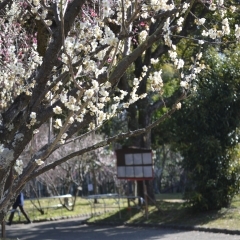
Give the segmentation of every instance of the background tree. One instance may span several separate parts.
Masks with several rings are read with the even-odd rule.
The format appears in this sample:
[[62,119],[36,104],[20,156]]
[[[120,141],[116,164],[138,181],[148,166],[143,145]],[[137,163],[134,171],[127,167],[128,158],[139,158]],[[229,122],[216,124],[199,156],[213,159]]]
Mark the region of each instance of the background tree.
[[[77,156],[68,161],[63,163],[33,179],[27,183],[25,189],[27,192],[28,196],[38,198],[48,196],[52,196],[72,193],[73,197],[73,204],[69,210],[73,210],[75,205],[74,204],[81,188],[81,193],[86,195],[88,191],[87,188],[88,179],[92,178],[94,194],[99,194],[98,188],[102,185],[106,185],[110,182],[114,187],[116,180],[116,172],[114,152],[106,148],[100,148],[84,154],[80,156]],[[94,133],[94,136],[89,136],[83,141],[77,140],[55,151],[46,161],[50,163],[59,159],[63,156],[70,152],[76,151],[79,147],[84,148],[90,141],[93,144],[103,138],[103,137]],[[49,125],[45,124],[39,130],[39,134],[37,134],[29,145],[28,145],[18,159],[23,159],[23,164],[26,165],[31,157],[32,152],[36,151],[36,146],[42,146],[48,143],[48,136],[46,133],[49,129]],[[68,208],[64,203],[64,202],[60,200],[62,205]],[[41,206],[37,207],[42,211]]]
[[183,103],[181,112],[176,113],[171,120],[167,123],[172,146],[181,152],[183,158],[182,165],[187,175],[187,182],[185,196],[189,203],[199,210],[206,210],[219,209],[229,205],[233,196],[239,191],[239,142],[239,128],[240,124],[239,111],[240,97],[239,92],[240,88],[239,75],[239,47],[232,47],[222,52],[210,47],[206,53],[207,70],[199,78],[197,92]]
[[175,151],[172,149],[170,144],[161,144],[163,145],[159,145],[155,152],[156,157],[154,159],[154,192],[158,193],[173,192],[184,192],[184,186],[183,182],[184,178],[184,170],[181,165],[182,161],[182,157],[180,153]]
[[[221,18],[233,11],[230,5],[226,5],[229,11],[223,11],[220,6],[223,2],[216,1],[209,6],[211,2],[201,1],[191,1],[190,10],[181,18],[176,18],[171,20],[174,27],[171,28],[170,35],[166,34],[163,39],[155,43],[144,52],[136,58],[132,67],[123,76],[120,80],[118,87],[124,90],[131,91],[133,82],[129,81],[129,76],[136,79],[143,78],[137,91],[138,96],[149,92],[149,79],[161,79],[162,86],[161,90],[161,94],[156,94],[152,92],[147,97],[135,102],[127,110],[128,128],[133,131],[139,128],[147,127],[152,120],[159,117],[170,108],[177,99],[183,97],[194,82],[197,73],[202,70],[205,66],[201,64],[198,55],[202,50],[198,43],[203,43],[202,41],[198,42],[197,36],[201,35],[203,30],[203,35],[204,36],[209,36],[211,40],[208,42],[214,42],[216,38],[222,37],[230,34],[229,24],[228,20],[222,21]],[[124,52],[128,53],[130,46],[134,49],[138,47],[146,36],[151,36],[162,21],[165,15],[160,14],[156,20],[141,18],[137,24],[129,25],[128,31],[133,31],[133,37],[131,42],[124,47]],[[129,138],[125,141],[125,145],[141,148],[151,148],[151,131],[135,137]],[[185,55],[184,52],[189,46],[182,43],[181,39],[185,37],[192,39],[187,43],[192,45],[191,55]],[[147,182],[148,188],[148,193],[153,200],[154,198],[152,184]],[[138,195],[143,196],[143,190],[142,181],[138,181]],[[156,10],[167,1],[151,1],[155,5]],[[179,88],[179,79],[183,78],[182,84],[188,90],[184,93]],[[217,9],[221,15],[211,15],[213,9]],[[221,22],[222,27],[212,27],[213,22],[217,23]],[[178,47],[181,49],[176,52],[173,48]],[[185,76],[182,70],[185,65]],[[203,24],[206,29],[201,28]],[[156,64],[151,65],[152,61]]]

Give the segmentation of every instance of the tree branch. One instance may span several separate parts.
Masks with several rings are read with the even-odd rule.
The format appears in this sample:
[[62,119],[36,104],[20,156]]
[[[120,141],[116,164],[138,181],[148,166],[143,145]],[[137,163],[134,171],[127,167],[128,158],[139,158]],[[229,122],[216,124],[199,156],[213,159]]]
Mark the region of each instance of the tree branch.
[[114,136],[95,144],[91,146],[80,150],[70,154],[56,161],[45,166],[31,174],[30,175],[26,180],[28,181],[33,178],[34,178],[51,169],[52,169],[61,164],[72,158],[83,154],[107,145],[113,142],[130,137],[135,136],[148,132],[162,122],[171,116],[176,110],[176,104],[186,97],[185,93],[183,93],[173,106],[171,110],[170,110],[157,120],[145,128],[140,129],[133,131],[131,131]]

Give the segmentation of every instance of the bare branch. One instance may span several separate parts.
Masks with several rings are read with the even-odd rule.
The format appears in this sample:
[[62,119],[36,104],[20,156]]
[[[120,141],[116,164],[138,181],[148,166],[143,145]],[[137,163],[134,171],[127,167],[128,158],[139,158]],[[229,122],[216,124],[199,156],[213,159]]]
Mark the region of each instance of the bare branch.
[[40,175],[45,172],[59,165],[76,156],[78,156],[91,151],[97,149],[101,147],[106,146],[113,142],[130,137],[140,135],[144,133],[148,132],[159,124],[164,121],[172,115],[176,110],[176,104],[182,100],[186,97],[185,93],[183,93],[179,99],[176,102],[171,110],[170,110],[157,120],[145,128],[140,129],[133,131],[128,132],[119,134],[119,135],[111,137],[98,143],[86,148],[80,150],[70,154],[66,156],[61,159],[57,160],[56,161],[45,166],[31,174],[27,179],[29,180]]

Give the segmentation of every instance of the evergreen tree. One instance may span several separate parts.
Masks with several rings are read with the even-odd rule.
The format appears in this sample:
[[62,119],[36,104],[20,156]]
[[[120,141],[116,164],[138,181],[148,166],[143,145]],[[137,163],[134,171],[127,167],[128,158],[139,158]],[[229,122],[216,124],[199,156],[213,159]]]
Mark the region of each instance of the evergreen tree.
[[240,47],[228,49],[221,53],[211,47],[206,53],[206,62],[208,69],[197,81],[198,87],[196,92],[182,104],[182,110],[174,114],[171,120],[159,127],[162,129],[168,129],[168,140],[176,150],[180,151],[183,157],[183,166],[187,174],[188,179],[185,197],[192,206],[199,210],[210,210],[228,206],[232,198],[239,191],[239,170],[238,153],[240,117],[239,113],[240,101],[240,69],[238,63],[240,59]]

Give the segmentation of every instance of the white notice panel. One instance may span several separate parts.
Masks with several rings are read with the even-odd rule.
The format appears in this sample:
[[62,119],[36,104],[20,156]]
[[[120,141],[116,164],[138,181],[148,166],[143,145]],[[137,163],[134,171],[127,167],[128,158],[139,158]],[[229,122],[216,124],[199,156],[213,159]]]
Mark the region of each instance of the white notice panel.
[[128,166],[126,168],[125,166],[126,172],[126,176],[131,178],[135,177],[134,174],[134,167],[130,166],[132,167]]
[[136,178],[140,178],[144,177],[143,174],[143,167],[141,166],[135,166],[134,168],[135,176]]
[[134,165],[141,165],[142,163],[142,154],[140,153],[135,153],[137,154],[133,154],[134,160]]
[[151,166],[145,166],[144,165],[143,170],[144,177],[149,178],[147,177],[152,177],[153,173],[152,168]]
[[143,163],[144,165],[151,164],[152,164],[152,154],[150,153],[143,153],[142,155],[143,159]]
[[125,154],[125,164],[128,165],[133,165],[133,154]]

